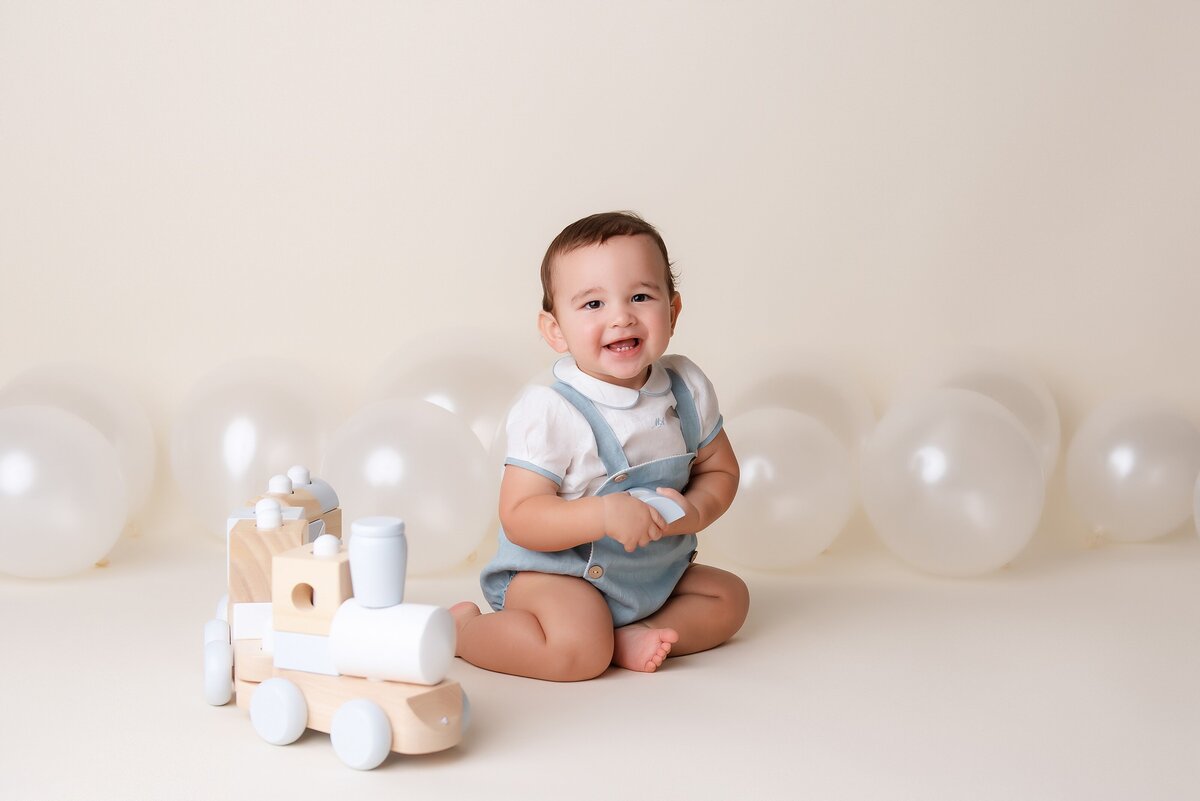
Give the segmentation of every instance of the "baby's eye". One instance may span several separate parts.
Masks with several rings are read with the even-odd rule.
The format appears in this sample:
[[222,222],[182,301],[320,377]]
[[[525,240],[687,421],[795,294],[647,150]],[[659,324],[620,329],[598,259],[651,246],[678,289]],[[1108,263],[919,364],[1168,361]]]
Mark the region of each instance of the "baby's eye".
[[647,302],[650,298],[649,294],[643,293],[639,293],[632,296],[632,302],[639,303]]
[[602,307],[602,302],[598,300],[592,300],[584,303],[584,308],[590,310],[596,310]]

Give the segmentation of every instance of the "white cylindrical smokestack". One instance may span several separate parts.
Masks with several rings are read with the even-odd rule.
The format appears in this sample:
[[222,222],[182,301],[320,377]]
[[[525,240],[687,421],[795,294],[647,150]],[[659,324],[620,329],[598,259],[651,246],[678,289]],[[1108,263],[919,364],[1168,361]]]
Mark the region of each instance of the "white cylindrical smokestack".
[[350,570],[355,596],[361,606],[369,608],[385,608],[403,602],[407,556],[404,522],[400,518],[379,516],[358,519],[352,522],[349,549]]

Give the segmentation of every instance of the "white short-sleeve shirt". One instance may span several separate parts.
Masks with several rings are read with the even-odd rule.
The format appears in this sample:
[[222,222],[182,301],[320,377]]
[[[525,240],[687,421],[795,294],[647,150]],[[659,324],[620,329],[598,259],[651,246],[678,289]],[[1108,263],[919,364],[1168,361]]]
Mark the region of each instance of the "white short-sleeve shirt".
[[[687,453],[666,368],[676,371],[691,392],[701,421],[701,447],[708,444],[721,431],[722,421],[714,389],[702,371],[689,358],[667,354],[651,366],[651,374],[642,389],[632,389],[607,383],[583,373],[569,355],[554,364],[553,375],[591,400],[615,433],[631,466],[666,457]],[[559,485],[558,495],[569,500],[593,494],[607,477],[592,431],[582,414],[561,395],[547,386],[528,387],[510,412],[506,426],[508,444],[506,463],[539,473]]]

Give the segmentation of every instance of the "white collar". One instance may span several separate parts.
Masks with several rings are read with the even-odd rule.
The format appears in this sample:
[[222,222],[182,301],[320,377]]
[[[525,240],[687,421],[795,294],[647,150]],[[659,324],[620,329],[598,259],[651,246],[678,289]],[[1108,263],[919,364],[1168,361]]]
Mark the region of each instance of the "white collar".
[[657,362],[652,364],[649,378],[640,389],[633,389],[609,383],[588,375],[581,370],[571,356],[564,356],[553,365],[553,373],[555,378],[567,384],[595,403],[617,409],[630,409],[636,405],[641,395],[654,396],[665,396],[670,390],[670,378],[664,368]]

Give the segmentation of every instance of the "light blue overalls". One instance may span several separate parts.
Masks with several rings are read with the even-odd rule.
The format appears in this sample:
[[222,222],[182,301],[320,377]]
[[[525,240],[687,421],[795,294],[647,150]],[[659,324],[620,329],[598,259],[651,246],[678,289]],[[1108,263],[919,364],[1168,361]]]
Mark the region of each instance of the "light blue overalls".
[[[697,541],[695,534],[667,536],[629,554],[619,542],[607,536],[597,541],[554,553],[533,551],[511,543],[501,528],[498,553],[483,570],[480,581],[484,596],[495,610],[502,609],[508,585],[517,572],[530,571],[581,577],[600,590],[609,606],[615,626],[623,626],[653,614],[662,607],[694,557]],[[687,453],[630,466],[617,437],[592,401],[561,380],[551,387],[581,412],[594,433],[599,456],[609,476],[594,495],[598,496],[641,487],[652,491],[665,486],[682,492],[690,479],[690,470],[701,440],[701,422],[692,394],[677,372],[667,369]]]

